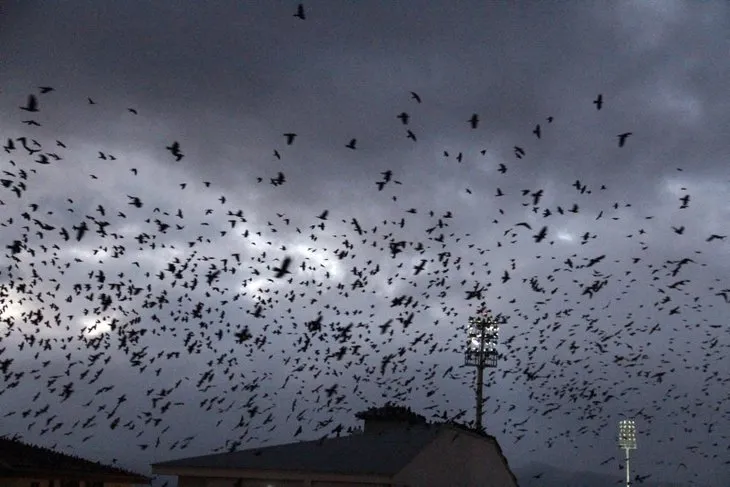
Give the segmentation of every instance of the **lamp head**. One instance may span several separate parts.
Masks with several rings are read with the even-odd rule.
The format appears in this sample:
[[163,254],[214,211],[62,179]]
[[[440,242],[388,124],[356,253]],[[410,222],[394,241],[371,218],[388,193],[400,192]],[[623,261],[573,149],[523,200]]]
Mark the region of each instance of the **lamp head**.
[[636,438],[636,432],[635,421],[626,419],[628,420],[621,420],[619,423],[619,444],[621,448],[626,449],[637,449]]

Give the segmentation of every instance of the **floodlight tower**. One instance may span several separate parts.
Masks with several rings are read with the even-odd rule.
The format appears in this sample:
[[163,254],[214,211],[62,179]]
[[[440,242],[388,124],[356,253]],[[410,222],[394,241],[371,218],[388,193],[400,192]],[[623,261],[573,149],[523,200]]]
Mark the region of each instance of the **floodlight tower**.
[[483,384],[484,368],[496,368],[498,353],[496,347],[498,339],[499,321],[491,315],[487,309],[482,309],[477,316],[469,318],[468,337],[467,349],[465,353],[465,366],[476,367],[476,411],[475,428],[482,432]]
[[634,450],[637,449],[636,438],[636,433],[635,422],[632,420],[621,420],[619,423],[619,444],[621,448],[625,450],[626,466],[625,465],[626,473],[626,487],[630,487],[631,483],[630,470],[630,450]]

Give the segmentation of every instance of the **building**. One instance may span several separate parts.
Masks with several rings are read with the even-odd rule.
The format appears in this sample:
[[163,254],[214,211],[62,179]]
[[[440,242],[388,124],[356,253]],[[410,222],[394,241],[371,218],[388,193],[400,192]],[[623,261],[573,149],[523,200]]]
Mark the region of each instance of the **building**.
[[74,456],[57,452],[50,449],[24,443],[18,440],[0,437],[0,487],[128,487],[132,485],[149,485],[152,479],[122,469],[79,458]]
[[518,483],[494,437],[454,423],[428,423],[424,417],[398,406],[387,405],[382,408],[374,408],[356,415],[365,422],[363,431],[349,436],[310,441],[177,460],[152,464],[153,474],[178,476],[178,487],[285,487],[296,486],[319,487],[375,486],[412,487],[517,487]]

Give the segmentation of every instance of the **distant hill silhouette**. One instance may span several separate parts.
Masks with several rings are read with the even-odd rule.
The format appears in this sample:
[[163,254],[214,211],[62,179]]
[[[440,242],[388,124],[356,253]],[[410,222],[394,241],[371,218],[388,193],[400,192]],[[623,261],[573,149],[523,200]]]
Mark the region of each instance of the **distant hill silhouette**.
[[[519,481],[520,487],[620,487],[625,485],[625,472],[617,471],[616,475],[584,471],[569,471],[539,463],[530,463],[530,464],[512,469]],[[689,487],[683,483],[672,483],[657,479],[650,478],[640,483],[632,481],[632,487]],[[538,478],[533,478],[537,474],[543,474]]]

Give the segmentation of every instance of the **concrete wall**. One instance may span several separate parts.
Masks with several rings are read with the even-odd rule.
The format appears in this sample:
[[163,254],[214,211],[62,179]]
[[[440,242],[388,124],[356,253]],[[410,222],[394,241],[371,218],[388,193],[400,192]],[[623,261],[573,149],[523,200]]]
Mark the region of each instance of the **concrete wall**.
[[516,487],[497,450],[489,441],[467,433],[446,429],[401,472],[395,477],[396,481],[405,483],[410,487]]

